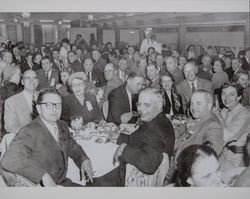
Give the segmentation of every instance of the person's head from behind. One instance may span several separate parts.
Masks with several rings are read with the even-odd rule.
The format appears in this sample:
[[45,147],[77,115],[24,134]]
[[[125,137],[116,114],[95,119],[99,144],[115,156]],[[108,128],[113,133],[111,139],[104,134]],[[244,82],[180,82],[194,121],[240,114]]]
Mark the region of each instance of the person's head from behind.
[[190,106],[190,110],[192,115],[195,119],[200,119],[206,117],[211,112],[213,105],[213,98],[211,94],[209,92],[205,91],[197,91],[195,92],[194,92],[191,98]]
[[53,62],[52,64],[51,60],[49,56],[44,56],[41,60],[41,64],[44,71],[47,72],[51,71],[52,69]]
[[191,82],[195,81],[195,80],[197,76],[198,69],[196,65],[194,64],[196,63],[191,62],[187,62],[184,66],[183,71],[186,79]]
[[242,98],[243,94],[243,88],[239,83],[231,82],[227,82],[229,83],[224,83],[222,87],[222,91],[221,96],[222,101],[225,107],[229,109],[229,111],[233,110],[240,102]]
[[39,83],[38,77],[35,71],[31,70],[28,70],[24,72],[22,76],[21,82],[24,87],[24,90],[30,92],[34,92],[36,90]]
[[159,72],[155,65],[151,64],[147,66],[146,69],[147,78],[152,81],[158,77]]
[[138,94],[142,88],[144,82],[144,78],[137,72],[131,72],[128,76],[126,83],[126,88],[133,94]]
[[240,84],[243,88],[244,88],[248,87],[249,81],[249,75],[247,71],[241,69],[235,73],[232,79],[232,81],[233,81]]
[[219,169],[219,164],[216,152],[210,147],[205,145],[192,145],[187,147],[182,151],[178,157],[177,162],[177,167],[176,186],[188,187],[192,186],[195,187],[217,187],[222,186],[221,173]]
[[41,91],[39,94],[36,107],[37,111],[42,119],[49,123],[53,124],[57,123],[55,122],[60,119],[62,108],[62,101],[61,96],[57,93],[55,89],[53,89],[49,88],[51,89],[46,89]]
[[105,79],[108,81],[110,81],[115,78],[117,77],[117,72],[118,72],[116,67],[111,63],[109,63],[105,65],[104,72]]
[[163,103],[163,99],[159,89],[150,88],[146,88],[140,92],[137,105],[137,109],[140,115],[140,119],[143,121],[148,122],[155,118],[158,114],[162,112]]
[[92,72],[93,70],[94,64],[92,59],[90,58],[86,58],[83,65],[84,65],[84,68],[86,72]]

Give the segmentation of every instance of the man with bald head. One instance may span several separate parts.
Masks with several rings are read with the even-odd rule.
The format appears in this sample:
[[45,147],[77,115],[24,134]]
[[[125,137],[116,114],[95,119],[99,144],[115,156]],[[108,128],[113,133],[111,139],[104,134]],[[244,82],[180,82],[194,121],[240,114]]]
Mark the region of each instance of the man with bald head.
[[36,72],[32,70],[28,70],[23,73],[22,77],[21,82],[24,87],[23,91],[9,98],[5,101],[4,118],[4,123],[6,131],[10,133],[16,134],[19,129],[32,121],[32,116],[33,112],[32,108],[33,102],[37,97],[37,92],[36,90],[39,83],[39,81]]
[[163,101],[161,94],[159,90],[154,88],[146,88],[140,92],[137,107],[140,117],[141,123],[136,131],[129,135],[121,133],[118,138],[117,143],[119,145],[114,156],[114,162],[120,162],[120,166],[116,168],[105,175],[99,178],[94,179],[93,186],[125,186],[125,180],[126,164],[130,164],[139,169],[143,174],[151,175],[155,173],[161,163],[163,159],[163,153],[166,153],[170,158],[172,155],[175,141],[175,137],[173,128],[172,124],[162,111],[163,111]]
[[183,106],[184,111],[186,112],[189,106],[190,100],[193,93],[197,90],[204,90],[209,92],[212,93],[212,85],[211,81],[197,77],[198,67],[192,62],[187,62],[184,66],[183,70],[185,78],[185,79],[176,86],[177,92],[182,96]]

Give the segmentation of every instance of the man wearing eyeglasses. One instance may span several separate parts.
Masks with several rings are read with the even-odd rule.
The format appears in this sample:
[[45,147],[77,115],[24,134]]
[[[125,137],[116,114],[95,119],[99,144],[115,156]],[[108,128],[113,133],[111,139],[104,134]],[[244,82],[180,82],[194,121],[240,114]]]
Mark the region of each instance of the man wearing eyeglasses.
[[26,178],[36,184],[40,183],[43,186],[54,186],[58,185],[67,186],[81,186],[72,182],[70,179],[66,178],[67,170],[68,157],[71,157],[80,170],[82,174],[86,174],[92,182],[93,171],[90,159],[88,157],[82,149],[80,145],[77,144],[69,134],[69,130],[67,124],[63,121],[59,120],[62,109],[62,100],[60,95],[55,91],[50,89],[42,91],[39,94],[36,107],[39,114],[39,116],[29,124],[22,128],[15,137],[9,146],[2,159],[2,168],[10,172],[16,173]]
[[125,186],[125,181],[126,163],[134,166],[144,174],[151,175],[155,173],[161,163],[163,159],[163,153],[167,153],[169,158],[171,157],[174,149],[175,137],[173,127],[170,121],[163,112],[163,101],[162,97],[160,93],[157,89],[151,88],[146,88],[140,92],[137,107],[140,117],[141,121],[139,127],[136,131],[129,135],[121,133],[117,141],[118,147],[114,155],[114,162],[120,162],[120,166],[116,168],[107,174],[99,178],[94,179],[93,186]]
[[28,70],[23,73],[22,77],[21,82],[24,87],[23,91],[9,98],[5,101],[4,114],[4,125],[7,132],[16,134],[20,128],[26,125],[32,121],[33,107],[33,103],[37,98],[38,94],[36,90],[39,83],[39,81],[36,72],[32,70]]

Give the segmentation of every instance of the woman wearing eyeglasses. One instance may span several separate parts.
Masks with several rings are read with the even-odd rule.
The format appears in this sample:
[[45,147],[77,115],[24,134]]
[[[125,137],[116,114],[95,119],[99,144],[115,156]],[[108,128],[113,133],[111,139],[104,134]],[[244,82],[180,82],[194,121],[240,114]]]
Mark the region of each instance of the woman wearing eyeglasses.
[[250,131],[250,112],[244,107],[240,104],[243,94],[243,89],[241,85],[234,82],[228,82],[230,83],[225,83],[222,87],[221,97],[224,107],[221,111],[216,111],[215,113],[218,117],[223,127],[225,148],[220,158],[221,166],[222,170],[226,170],[232,168],[242,166],[240,165],[243,161],[244,146],[246,142],[247,135]]
[[92,122],[96,122],[94,123],[100,122],[103,118],[100,110],[95,96],[89,93],[86,93],[85,90],[87,85],[86,81],[86,77],[85,73],[81,72],[76,72],[78,73],[73,73],[69,78],[69,84],[73,93],[63,99],[63,106],[61,118],[67,122],[71,122],[71,126],[72,126],[72,122],[71,121],[76,118],[82,118],[83,122],[85,123]]

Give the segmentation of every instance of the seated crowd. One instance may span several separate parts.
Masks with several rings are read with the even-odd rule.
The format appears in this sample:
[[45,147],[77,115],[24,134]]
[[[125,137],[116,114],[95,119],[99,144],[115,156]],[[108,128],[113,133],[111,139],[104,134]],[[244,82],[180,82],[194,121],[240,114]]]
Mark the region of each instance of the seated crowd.
[[[52,46],[43,45],[39,48],[22,42],[13,43],[1,43],[0,48],[0,141],[5,136],[9,136],[11,141],[5,149],[1,146],[1,160],[0,164],[3,176],[7,172],[16,173],[41,186],[80,186],[66,177],[68,166],[67,159],[71,156],[81,173],[81,177],[87,177],[88,181],[85,186],[127,186],[126,169],[128,164],[132,165],[144,174],[154,175],[166,155],[169,164],[165,172],[164,181],[160,186],[174,186],[178,187],[189,186],[250,186],[249,148],[250,128],[250,47],[237,53],[234,50],[223,52],[212,47],[204,47],[204,53],[196,55],[195,46],[190,45],[185,53],[181,53],[177,50],[169,51],[164,43],[161,47],[152,34],[152,29],[148,28],[145,32],[146,39],[142,42],[141,46],[133,46],[125,42],[118,43],[114,48],[109,41],[106,45],[91,41],[89,46],[80,33],[76,36],[76,40],[71,45],[67,38]],[[101,177],[94,177],[91,160],[81,147],[70,134],[70,130],[80,130],[82,126],[93,122],[102,126],[112,123],[118,126],[122,124],[135,124],[136,130],[131,134],[118,134],[116,143],[118,147],[114,155],[114,162],[119,162],[119,166]],[[173,120],[174,116],[180,116],[186,119],[184,134],[178,135]]]

